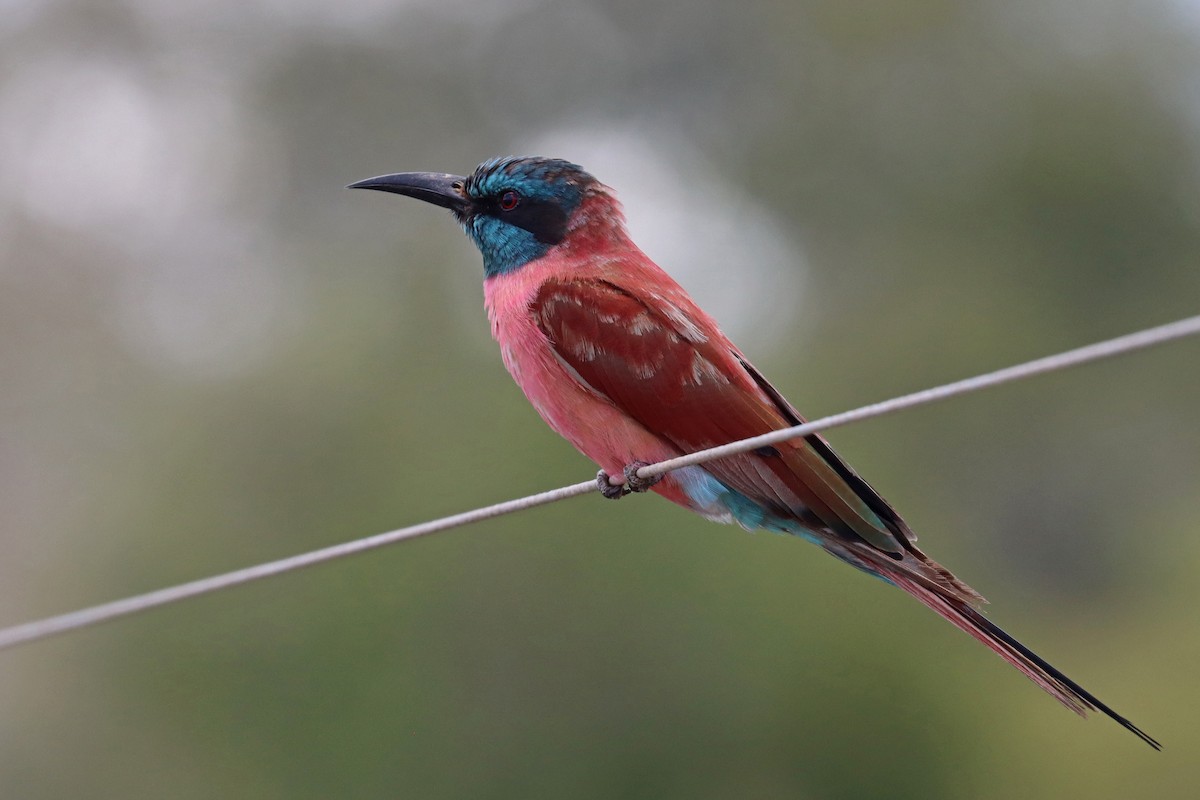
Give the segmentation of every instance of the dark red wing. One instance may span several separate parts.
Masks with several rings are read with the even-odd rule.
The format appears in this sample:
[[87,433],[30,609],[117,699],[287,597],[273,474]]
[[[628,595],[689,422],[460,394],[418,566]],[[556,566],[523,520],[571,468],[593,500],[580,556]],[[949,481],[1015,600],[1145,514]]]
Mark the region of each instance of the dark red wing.
[[[780,405],[759,384],[761,377],[750,371],[724,336],[707,320],[695,320],[665,297],[651,291],[635,295],[606,280],[549,281],[541,287],[530,309],[560,358],[593,389],[652,432],[673,443],[682,452],[691,452],[792,425],[790,407]],[[832,531],[862,539],[887,552],[896,554],[904,548],[880,517],[831,462],[803,439],[768,450],[709,462],[705,467],[722,482],[775,513],[798,518],[810,525],[813,518]]]

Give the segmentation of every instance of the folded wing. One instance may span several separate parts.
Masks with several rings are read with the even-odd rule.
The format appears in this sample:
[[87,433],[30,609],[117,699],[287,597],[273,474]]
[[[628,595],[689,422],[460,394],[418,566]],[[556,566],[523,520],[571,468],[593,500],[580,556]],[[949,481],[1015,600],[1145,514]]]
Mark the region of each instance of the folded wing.
[[[769,432],[803,420],[741,355],[708,318],[681,308],[665,295],[640,290],[636,296],[610,280],[582,279],[546,281],[535,297],[531,310],[558,356],[588,386],[651,431],[686,453]],[[774,514],[793,517],[815,531],[864,542],[896,559],[913,550],[911,533],[887,503],[839,459],[820,437],[812,436],[708,463],[704,467],[720,481]]]

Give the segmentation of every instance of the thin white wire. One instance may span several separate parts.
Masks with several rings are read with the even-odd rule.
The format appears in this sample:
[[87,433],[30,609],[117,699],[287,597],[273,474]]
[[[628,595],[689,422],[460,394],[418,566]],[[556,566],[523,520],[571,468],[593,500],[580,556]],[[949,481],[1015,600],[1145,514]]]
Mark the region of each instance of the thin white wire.
[[[445,530],[547,504],[597,491],[594,479],[301,554],[59,615],[0,629],[1,650],[190,598]],[[1181,320],[937,387],[913,393],[777,431],[640,468],[637,475],[645,478],[816,432],[951,397],[1133,351],[1200,333],[1200,315]]]

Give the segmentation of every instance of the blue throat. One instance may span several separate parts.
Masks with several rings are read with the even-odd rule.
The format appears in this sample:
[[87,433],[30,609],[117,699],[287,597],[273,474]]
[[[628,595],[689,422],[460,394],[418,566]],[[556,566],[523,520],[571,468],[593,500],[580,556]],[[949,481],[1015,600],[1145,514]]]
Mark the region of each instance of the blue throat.
[[[463,189],[472,201],[472,208],[458,219],[482,254],[485,276],[489,278],[513,272],[528,263],[542,257],[565,238],[569,219],[579,206],[588,187],[595,184],[595,179],[576,165],[559,159],[517,158],[510,157],[483,162],[466,181]],[[514,207],[506,207],[504,201],[513,194],[519,198]]]
[[502,222],[498,219],[485,216],[477,216],[463,222],[463,228],[474,242],[482,254],[485,277],[489,278],[513,272],[528,263],[543,257],[552,245],[538,240],[531,232]]

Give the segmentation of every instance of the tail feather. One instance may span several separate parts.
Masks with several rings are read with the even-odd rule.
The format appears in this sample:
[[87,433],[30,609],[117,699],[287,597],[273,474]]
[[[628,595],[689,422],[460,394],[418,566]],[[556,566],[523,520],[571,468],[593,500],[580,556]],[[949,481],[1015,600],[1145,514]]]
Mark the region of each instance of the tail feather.
[[925,581],[903,569],[879,564],[884,567],[882,577],[915,597],[925,605],[982,643],[1068,708],[1084,717],[1088,711],[1099,711],[1130,731],[1156,750],[1161,750],[1161,744],[985,617],[975,607],[959,598],[949,595],[936,584]]

